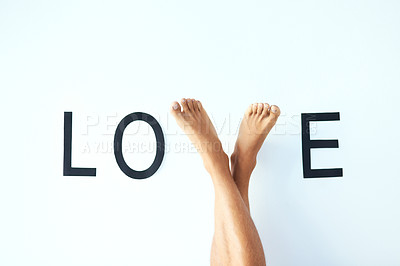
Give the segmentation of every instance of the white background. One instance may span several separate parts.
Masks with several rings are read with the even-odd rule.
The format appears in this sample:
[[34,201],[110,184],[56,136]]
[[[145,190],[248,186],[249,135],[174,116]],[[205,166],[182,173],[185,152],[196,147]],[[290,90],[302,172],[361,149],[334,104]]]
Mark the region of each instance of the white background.
[[[260,152],[251,183],[250,202],[253,217],[263,242],[268,265],[400,265],[400,239],[399,110],[398,105],[400,82],[400,3],[396,1],[303,1],[30,1],[0,0],[1,171],[0,188],[0,265],[208,265],[213,229],[213,187],[198,155],[187,147],[188,141],[167,113],[171,101],[185,97],[199,98],[212,117],[228,154],[232,151],[238,124],[247,105],[253,102],[266,102],[281,106],[282,116]],[[156,117],[164,130],[167,147],[176,147],[166,152],[161,168],[148,180],[132,180],[120,171],[108,143],[112,144],[115,127],[125,115],[136,111],[146,112]],[[304,179],[302,174],[300,114],[308,112],[340,112],[341,121],[316,124],[311,138],[339,139],[339,149],[312,150],[312,167],[343,167],[344,176],[339,178]],[[73,111],[73,166],[97,167],[97,177],[62,177],[63,111]],[[131,167],[146,168],[154,153],[125,153]],[[125,136],[124,143],[154,143],[154,135],[146,134],[146,124],[138,133]],[[131,124],[126,133],[135,133],[135,125]]]

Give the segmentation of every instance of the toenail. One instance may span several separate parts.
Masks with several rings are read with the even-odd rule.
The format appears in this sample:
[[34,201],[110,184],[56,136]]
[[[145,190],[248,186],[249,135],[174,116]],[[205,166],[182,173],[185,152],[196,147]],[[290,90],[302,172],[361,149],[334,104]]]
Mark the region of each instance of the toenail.
[[186,100],[184,99],[182,99],[183,104]]
[[178,104],[174,104],[176,105],[173,105],[173,109],[176,110],[178,109]]
[[260,103],[257,105],[260,107],[264,106]]
[[275,108],[271,108],[271,111],[274,113],[278,112],[277,111],[277,109]]

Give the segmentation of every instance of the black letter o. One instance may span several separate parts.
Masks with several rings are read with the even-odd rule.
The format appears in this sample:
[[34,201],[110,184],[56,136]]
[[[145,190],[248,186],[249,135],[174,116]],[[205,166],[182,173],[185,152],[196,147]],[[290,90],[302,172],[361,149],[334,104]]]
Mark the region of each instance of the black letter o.
[[[143,179],[147,178],[151,176],[157,171],[160,166],[164,156],[165,144],[163,132],[160,125],[154,117],[148,114],[140,112],[136,112],[128,115],[124,117],[118,125],[115,133],[114,142],[114,152],[117,163],[121,170],[128,176],[135,179]],[[157,146],[156,155],[154,160],[152,164],[148,169],[141,171],[137,171],[130,168],[126,163],[123,157],[122,150],[122,139],[125,128],[132,122],[137,120],[141,120],[147,122],[152,128],[155,134],[156,138]]]

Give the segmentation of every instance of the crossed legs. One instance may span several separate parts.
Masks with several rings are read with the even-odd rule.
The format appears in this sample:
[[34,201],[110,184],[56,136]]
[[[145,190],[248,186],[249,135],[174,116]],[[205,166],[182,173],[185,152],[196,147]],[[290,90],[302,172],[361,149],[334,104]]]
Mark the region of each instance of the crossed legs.
[[204,166],[211,176],[215,193],[215,230],[211,253],[211,265],[249,265],[254,266],[266,264],[262,244],[256,228],[250,215],[248,195],[248,189],[250,176],[256,164],[256,156],[270,130],[274,125],[280,113],[279,107],[266,104],[253,104],[246,111],[240,127],[238,138],[235,146],[235,150],[230,158],[231,164],[231,170],[229,166],[229,159],[223,149],[214,127],[201,103],[193,99],[181,99],[181,105],[175,101],[171,107],[171,111],[179,125],[195,146],[202,158]]

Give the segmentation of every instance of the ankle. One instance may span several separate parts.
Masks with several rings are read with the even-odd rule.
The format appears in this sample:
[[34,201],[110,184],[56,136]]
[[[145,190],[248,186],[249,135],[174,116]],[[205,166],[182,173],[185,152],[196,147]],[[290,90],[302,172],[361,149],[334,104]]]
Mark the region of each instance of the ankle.
[[218,151],[220,152],[215,152],[208,154],[204,154],[202,157],[204,166],[207,171],[211,174],[225,172],[230,172],[229,167],[229,158],[225,152],[223,151]]
[[252,172],[256,165],[256,156],[253,154],[241,151],[236,147],[230,158],[231,166],[232,169],[236,169],[242,171],[242,170],[246,170],[250,173]]

